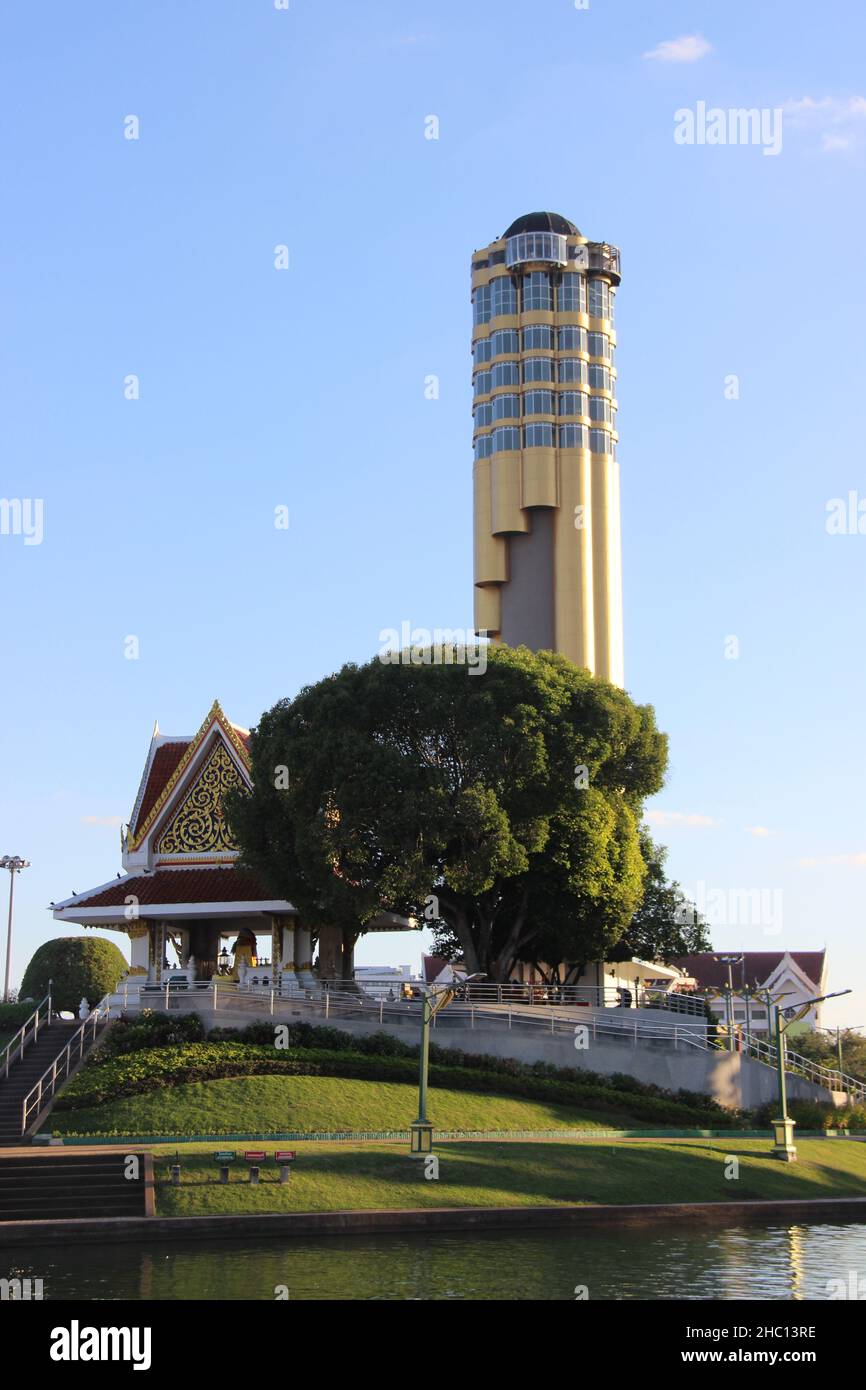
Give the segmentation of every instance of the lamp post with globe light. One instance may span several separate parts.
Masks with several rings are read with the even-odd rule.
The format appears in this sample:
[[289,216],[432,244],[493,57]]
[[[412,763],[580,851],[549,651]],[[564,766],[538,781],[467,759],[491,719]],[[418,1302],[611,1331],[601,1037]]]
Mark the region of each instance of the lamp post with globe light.
[[10,883],[6,951],[5,972],[3,1002],[9,1003],[13,918],[14,886],[16,873],[30,866],[30,861],[16,855],[4,855],[0,860],[0,867],[7,869],[10,873]]

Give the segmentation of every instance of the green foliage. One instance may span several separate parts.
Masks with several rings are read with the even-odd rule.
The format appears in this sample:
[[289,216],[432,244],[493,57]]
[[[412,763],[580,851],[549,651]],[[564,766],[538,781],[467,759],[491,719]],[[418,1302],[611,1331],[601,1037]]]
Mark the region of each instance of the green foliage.
[[[838,1108],[818,1101],[794,1099],[788,1102],[788,1111],[800,1130],[813,1131],[837,1130],[859,1133],[866,1131],[866,1106],[856,1105]],[[761,1106],[756,1112],[756,1118],[761,1125],[772,1126],[773,1119],[778,1115],[778,1102],[774,1101]]]
[[[658,732],[652,710],[553,653],[491,648],[483,676],[456,664],[352,664],[265,713],[252,735],[253,793],[229,795],[225,806],[245,862],[259,870],[277,895],[294,901],[306,922],[356,931],[383,909],[433,921],[445,951],[460,948],[469,969],[502,980],[553,921],[568,958],[602,950],[625,930],[640,902],[644,872],[637,830],[643,799],[661,788],[667,757],[666,737]],[[576,768],[587,767],[588,787],[576,786]],[[280,766],[288,769],[288,788],[274,774]]]
[[53,1004],[56,1009],[77,1012],[82,998],[86,998],[92,1007],[116,987],[128,964],[118,947],[108,940],[81,935],[67,938],[56,938],[44,943],[35,952],[24,974],[20,993],[38,1002],[47,994],[50,979]]
[[26,1002],[16,1003],[0,1003],[0,1037],[7,1039],[17,1033],[34,1011],[39,1000],[27,1000]]
[[633,958],[668,963],[679,956],[712,950],[707,924],[687,898],[677,881],[668,882],[665,875],[666,848],[654,843],[646,827],[642,826],[640,832],[640,850],[647,870],[642,900],[631,922],[610,958],[616,960]]
[[[153,1047],[161,1047],[204,1040],[206,1033],[200,1016],[194,1013],[171,1015],[146,1010],[132,1018],[125,1016],[114,1022],[92,1055],[91,1060],[98,1064],[112,1057]],[[273,1027],[268,1032],[268,1040],[273,1043]]]
[[[819,1064],[835,1069],[838,1065],[838,1050],[835,1036],[824,1032],[804,1032],[796,1035],[791,1044],[792,1048],[802,1055]],[[843,1029],[841,1033],[842,1055],[842,1068],[845,1073],[866,1082],[866,1038],[854,1029]]]

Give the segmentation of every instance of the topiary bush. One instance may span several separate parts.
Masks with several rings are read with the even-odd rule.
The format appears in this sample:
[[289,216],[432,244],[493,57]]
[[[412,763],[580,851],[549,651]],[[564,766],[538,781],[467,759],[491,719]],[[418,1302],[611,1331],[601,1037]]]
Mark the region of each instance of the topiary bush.
[[85,997],[92,1008],[107,994],[115,990],[121,977],[128,968],[126,959],[115,944],[105,939],[82,936],[52,939],[38,948],[24,973],[20,994],[39,1002],[47,993],[50,979],[54,1009],[71,1011],[77,1014],[81,999]]

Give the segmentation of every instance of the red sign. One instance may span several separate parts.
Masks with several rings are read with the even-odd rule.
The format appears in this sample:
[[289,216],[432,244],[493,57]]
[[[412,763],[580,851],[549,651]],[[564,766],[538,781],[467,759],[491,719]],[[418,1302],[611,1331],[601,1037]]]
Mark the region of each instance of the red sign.
[[295,1159],[296,1155],[295,1151],[275,1151],[274,1156],[275,1161],[279,1163],[284,1163],[293,1161]]
[[263,1151],[245,1151],[244,1156],[245,1161],[255,1163],[266,1160],[266,1153]]

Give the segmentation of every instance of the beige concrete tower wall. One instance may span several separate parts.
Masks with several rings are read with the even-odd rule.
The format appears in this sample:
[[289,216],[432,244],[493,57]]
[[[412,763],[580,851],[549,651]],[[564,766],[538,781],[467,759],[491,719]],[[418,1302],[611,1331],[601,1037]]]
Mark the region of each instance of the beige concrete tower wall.
[[607,455],[593,455],[591,466],[592,490],[592,553],[594,623],[595,639],[595,674],[616,684],[622,684],[622,616],[621,607],[618,464]]
[[559,462],[561,503],[554,518],[554,551],[556,604],[555,611],[556,649],[573,662],[594,672],[596,668],[595,637],[593,618],[593,526],[590,455],[585,450],[560,451]]

